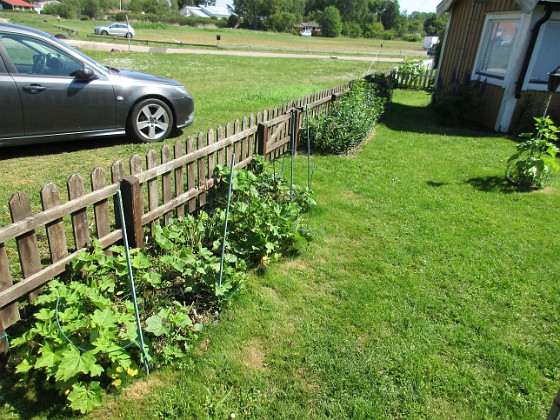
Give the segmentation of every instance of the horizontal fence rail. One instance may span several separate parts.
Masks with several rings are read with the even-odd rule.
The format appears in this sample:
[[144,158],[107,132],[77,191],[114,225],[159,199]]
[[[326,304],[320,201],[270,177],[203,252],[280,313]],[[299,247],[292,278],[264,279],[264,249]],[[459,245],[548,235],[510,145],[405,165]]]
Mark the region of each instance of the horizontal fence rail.
[[[178,140],[173,147],[163,144],[159,157],[153,149],[143,158],[136,154],[130,158],[128,172],[122,160],[114,162],[108,175],[103,168],[95,168],[90,175],[91,190],[87,192],[83,177],[73,174],[67,182],[68,202],[61,202],[58,186],[48,182],[40,191],[42,210],[34,213],[30,199],[21,192],[14,193],[8,203],[13,223],[0,228],[0,336],[6,337],[5,330],[20,319],[21,299],[26,298],[31,303],[48,281],[64,273],[68,264],[84,249],[97,239],[105,250],[123,239],[118,212],[117,192],[121,190],[128,242],[133,247],[142,247],[153,223],[167,223],[173,217],[180,217],[203,208],[207,205],[207,194],[214,185],[214,171],[217,165],[226,165],[234,152],[238,158],[237,169],[249,166],[256,152],[268,160],[273,160],[288,151],[293,143],[297,145],[299,130],[304,123],[303,112],[306,108],[311,118],[326,111],[339,96],[350,89],[350,82],[332,89],[294,101],[284,106],[262,112],[231,124],[186,139],[185,144]],[[7,340],[0,340],[0,352],[8,351]]]

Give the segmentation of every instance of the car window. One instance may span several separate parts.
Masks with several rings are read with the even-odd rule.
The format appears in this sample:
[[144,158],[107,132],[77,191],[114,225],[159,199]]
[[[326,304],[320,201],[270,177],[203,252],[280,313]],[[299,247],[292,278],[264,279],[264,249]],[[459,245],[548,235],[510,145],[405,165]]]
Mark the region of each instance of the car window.
[[11,35],[0,36],[0,41],[4,47],[9,57],[19,73],[28,74],[33,74],[47,76],[72,76],[73,73],[83,67],[82,63],[54,46],[30,37]]

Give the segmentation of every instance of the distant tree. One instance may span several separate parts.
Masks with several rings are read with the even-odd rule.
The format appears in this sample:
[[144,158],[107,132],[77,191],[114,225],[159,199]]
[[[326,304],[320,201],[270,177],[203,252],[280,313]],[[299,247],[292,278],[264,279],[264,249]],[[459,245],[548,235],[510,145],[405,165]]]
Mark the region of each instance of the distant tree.
[[329,6],[324,9],[319,18],[319,23],[321,27],[321,32],[323,36],[330,37],[336,37],[340,36],[342,29],[342,21],[341,16],[339,10],[333,6]]
[[234,12],[240,17],[242,26],[247,28],[258,29],[261,24],[261,18],[268,15],[269,6],[267,0],[234,0]]
[[356,22],[348,22],[343,24],[342,33],[344,35],[351,38],[360,38],[362,35],[362,29],[360,25]]
[[292,13],[284,12],[280,12],[268,16],[265,22],[267,29],[277,32],[291,32],[293,27],[296,22],[296,16]]
[[443,35],[447,22],[448,16],[446,14],[441,17],[437,17],[436,13],[430,13],[425,20],[423,26],[425,31],[427,35]]
[[305,0],[234,0],[234,11],[240,18],[242,22],[242,26],[249,28],[256,29],[260,28],[263,23],[268,27],[284,26],[288,15],[293,15],[289,18],[294,22],[303,18],[305,7]]
[[380,19],[383,25],[386,30],[400,30],[404,25],[406,20],[405,16],[401,14],[399,5],[398,0],[386,0],[385,7],[381,14]]
[[376,38],[380,39],[383,37],[384,29],[383,25],[379,22],[372,22],[374,23],[369,23],[364,25],[363,32],[363,36],[367,38]]
[[337,0],[334,4],[340,12],[341,16],[343,22],[362,22],[364,18],[368,11],[368,0]]

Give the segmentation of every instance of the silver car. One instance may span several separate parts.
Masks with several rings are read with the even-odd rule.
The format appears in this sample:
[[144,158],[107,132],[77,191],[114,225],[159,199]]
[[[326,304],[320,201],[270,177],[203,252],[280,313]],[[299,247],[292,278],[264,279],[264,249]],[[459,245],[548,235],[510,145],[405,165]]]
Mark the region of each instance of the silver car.
[[133,71],[115,69],[106,67],[54,37],[40,31],[22,26],[0,22],[0,117],[0,147],[108,136],[127,135],[139,141],[148,142],[160,141],[168,137],[173,130],[188,126],[193,122],[194,108],[193,100],[184,87],[176,81]]
[[123,36],[128,38],[132,38],[135,34],[134,29],[129,25],[125,23],[113,23],[108,25],[95,27],[94,30],[95,34],[102,35],[108,35]]

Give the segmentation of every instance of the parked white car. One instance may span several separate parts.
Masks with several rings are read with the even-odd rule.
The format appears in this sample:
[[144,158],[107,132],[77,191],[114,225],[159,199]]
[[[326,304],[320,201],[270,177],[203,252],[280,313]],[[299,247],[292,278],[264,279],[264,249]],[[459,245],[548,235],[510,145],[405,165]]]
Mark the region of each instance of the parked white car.
[[300,34],[302,36],[312,36],[312,31],[308,29],[301,31]]
[[128,38],[132,38],[135,34],[133,27],[124,23],[111,23],[113,24],[102,26],[98,26],[94,28],[95,34],[102,35],[106,35],[123,36]]

